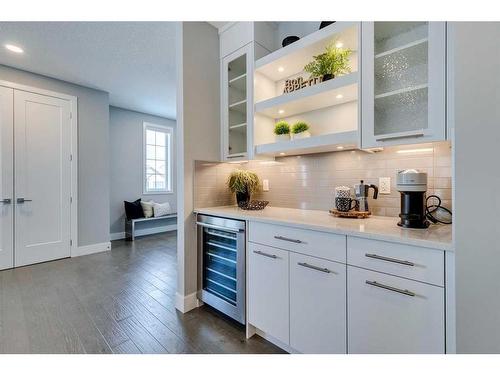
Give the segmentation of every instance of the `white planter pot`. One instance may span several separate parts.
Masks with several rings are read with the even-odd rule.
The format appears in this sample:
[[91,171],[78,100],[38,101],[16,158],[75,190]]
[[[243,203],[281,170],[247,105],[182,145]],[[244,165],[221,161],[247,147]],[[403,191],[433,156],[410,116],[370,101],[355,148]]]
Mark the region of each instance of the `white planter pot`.
[[299,139],[311,137],[311,135],[309,131],[305,131],[300,133],[294,134],[293,133],[293,138],[295,139]]
[[290,139],[290,135],[288,134],[282,134],[278,135],[275,135],[275,141],[278,142],[289,141]]

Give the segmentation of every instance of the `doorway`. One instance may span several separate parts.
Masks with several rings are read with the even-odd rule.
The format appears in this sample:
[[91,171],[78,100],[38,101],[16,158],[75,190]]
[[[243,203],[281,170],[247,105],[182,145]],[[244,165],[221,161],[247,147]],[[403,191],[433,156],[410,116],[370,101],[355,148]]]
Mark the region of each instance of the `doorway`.
[[76,98],[60,94],[11,85],[0,85],[0,135],[1,139],[0,162],[0,269],[4,269],[69,257],[73,243],[75,200],[73,196],[76,188],[73,182],[75,163],[73,155],[73,109],[76,103]]

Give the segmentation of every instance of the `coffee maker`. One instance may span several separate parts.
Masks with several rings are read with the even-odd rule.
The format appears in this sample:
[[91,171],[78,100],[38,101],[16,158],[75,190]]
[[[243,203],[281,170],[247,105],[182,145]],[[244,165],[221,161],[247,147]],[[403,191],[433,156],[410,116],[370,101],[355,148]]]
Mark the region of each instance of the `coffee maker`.
[[405,228],[428,228],[429,222],[426,218],[426,202],[427,180],[427,174],[414,169],[409,169],[407,170],[399,171],[397,175],[397,189],[400,193],[401,197],[401,211],[399,215],[401,219],[398,225]]
[[378,195],[378,187],[372,184],[370,185],[364,184],[364,180],[360,180],[360,184],[354,184],[354,188],[356,203],[356,210],[362,212],[369,212],[368,201],[369,189],[371,188],[374,190],[373,195],[373,199],[377,199]]

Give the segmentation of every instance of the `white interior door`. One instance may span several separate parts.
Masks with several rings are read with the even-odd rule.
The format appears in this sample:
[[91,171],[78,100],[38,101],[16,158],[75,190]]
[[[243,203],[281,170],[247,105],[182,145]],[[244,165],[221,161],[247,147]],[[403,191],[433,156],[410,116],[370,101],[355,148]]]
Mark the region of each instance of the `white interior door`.
[[70,157],[71,153],[70,102],[62,99],[16,90],[14,94],[15,184],[15,263],[16,267],[70,256],[70,230],[71,165]]
[[13,198],[13,89],[4,87],[0,87],[0,270],[13,267],[13,206],[12,202]]

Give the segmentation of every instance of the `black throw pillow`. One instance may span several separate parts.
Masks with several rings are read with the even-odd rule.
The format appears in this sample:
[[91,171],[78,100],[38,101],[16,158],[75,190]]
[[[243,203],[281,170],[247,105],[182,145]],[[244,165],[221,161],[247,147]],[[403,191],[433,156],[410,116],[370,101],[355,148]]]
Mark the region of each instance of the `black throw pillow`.
[[136,219],[140,218],[144,218],[144,215],[143,210],[141,204],[141,199],[137,199],[136,201],[132,202],[124,201],[125,211],[127,219],[128,220]]

